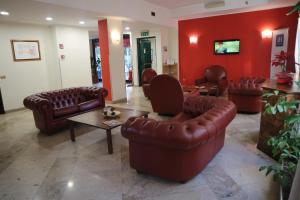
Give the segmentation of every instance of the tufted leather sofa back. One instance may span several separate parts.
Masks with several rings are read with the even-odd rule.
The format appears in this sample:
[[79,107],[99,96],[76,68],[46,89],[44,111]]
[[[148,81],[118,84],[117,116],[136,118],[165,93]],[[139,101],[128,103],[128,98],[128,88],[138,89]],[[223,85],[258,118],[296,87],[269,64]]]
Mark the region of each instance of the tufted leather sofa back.
[[191,96],[186,99],[186,103],[184,105],[184,113],[193,116],[192,118],[187,118],[187,120],[182,122],[174,121],[170,120],[166,121],[157,121],[152,119],[138,118],[130,118],[122,127],[121,131],[123,136],[130,140],[153,144],[166,147],[180,149],[189,149],[207,142],[221,132],[232,120],[236,114],[236,107],[232,102],[214,97]]
[[69,88],[71,89],[55,90],[57,91],[46,92],[40,93],[39,96],[48,100],[51,104],[53,109],[58,109],[72,106],[77,105],[82,102],[88,99],[84,96],[79,88]]
[[261,84],[267,79],[260,77],[241,77],[240,79],[240,83],[247,84],[245,83],[250,83]]
[[260,84],[259,84],[254,81],[249,81],[245,82],[235,83],[230,83],[228,91],[229,93],[229,95],[240,95],[255,96],[259,96],[263,95],[263,89]]
[[192,116],[193,117],[199,116],[200,115],[206,112],[215,106],[215,98],[211,97],[203,98],[196,98],[190,97],[184,102],[183,111],[184,113]]

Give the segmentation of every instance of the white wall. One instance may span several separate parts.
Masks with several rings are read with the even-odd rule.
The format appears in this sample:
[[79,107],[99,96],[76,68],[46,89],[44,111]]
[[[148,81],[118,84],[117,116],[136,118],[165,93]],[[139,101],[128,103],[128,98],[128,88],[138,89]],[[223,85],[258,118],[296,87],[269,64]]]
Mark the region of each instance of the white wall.
[[[0,81],[0,84],[5,110],[11,110],[23,107],[23,100],[25,97],[35,93],[57,89],[64,87],[83,86],[92,86],[90,60],[88,32],[87,29],[67,27],[53,27],[36,25],[9,23],[0,23],[0,42],[1,46],[0,51],[0,75],[5,75],[7,79]],[[26,40],[39,40],[40,44],[41,60],[37,61],[14,62],[12,52],[10,41],[11,39]],[[58,49],[58,43],[63,43],[66,48],[63,50]],[[60,61],[58,56],[62,53],[66,55],[66,59]]]
[[[123,28],[122,21],[113,19],[109,19],[107,20],[108,24],[109,46],[109,55],[110,77],[111,83],[112,101],[117,101],[126,99],[126,92],[125,77],[124,56],[123,40],[122,33]],[[114,42],[111,37],[112,30],[113,31],[117,31],[120,35],[120,41],[118,42]]]
[[[23,98],[37,92],[48,90],[50,88],[56,88],[60,86],[52,81],[52,77],[47,76],[51,70],[57,67],[55,64],[55,57],[53,53],[51,32],[49,27],[44,26],[40,26],[16,24],[12,24],[0,23],[0,42],[1,46],[0,51],[0,74],[6,76],[6,79],[0,82],[5,109],[9,110],[23,107]],[[14,62],[12,52],[10,41],[11,39],[28,40],[39,40],[40,44],[41,60],[39,61]]]
[[[58,54],[62,80],[62,88],[85,86],[91,86],[92,84],[91,72],[90,57],[89,37],[87,29],[71,27],[56,26],[53,29],[55,36],[55,42]],[[64,44],[64,49],[59,49],[59,44]],[[60,58],[61,55],[64,55],[66,57],[64,59]]]

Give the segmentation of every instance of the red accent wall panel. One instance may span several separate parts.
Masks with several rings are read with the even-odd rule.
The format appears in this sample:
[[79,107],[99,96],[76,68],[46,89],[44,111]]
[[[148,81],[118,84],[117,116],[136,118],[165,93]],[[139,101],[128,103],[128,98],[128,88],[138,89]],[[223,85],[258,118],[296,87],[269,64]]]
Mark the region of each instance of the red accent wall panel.
[[101,57],[102,75],[103,87],[107,89],[108,91],[108,95],[107,100],[111,101],[112,99],[112,92],[111,87],[110,72],[109,53],[109,40],[108,33],[107,20],[99,20],[98,23],[99,35],[100,51]]
[[[236,80],[243,76],[260,76],[268,78],[270,73],[272,39],[263,39],[261,36],[261,30],[268,29],[274,30],[282,28],[289,28],[288,54],[292,56],[294,55],[296,35],[297,25],[297,14],[285,16],[289,8],[274,9],[261,11],[226,15],[188,20],[179,21],[179,52],[180,74],[180,79],[183,84],[194,84],[195,79],[203,76],[204,68],[212,64],[218,64],[223,66],[227,69],[230,80]],[[240,54],[234,55],[214,55],[214,41],[223,39],[240,39],[241,43],[240,50]],[[189,37],[194,35],[198,36],[198,44],[190,44]]]

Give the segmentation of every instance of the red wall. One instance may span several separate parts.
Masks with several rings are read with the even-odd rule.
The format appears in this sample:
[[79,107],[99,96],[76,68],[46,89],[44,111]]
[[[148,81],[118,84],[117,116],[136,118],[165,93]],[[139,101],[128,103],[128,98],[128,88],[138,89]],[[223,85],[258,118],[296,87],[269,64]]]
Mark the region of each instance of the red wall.
[[111,86],[110,73],[109,54],[109,46],[107,20],[100,20],[98,21],[99,37],[99,42],[101,49],[100,53],[101,55],[102,76],[103,86],[105,88],[109,91],[108,92],[107,100],[111,101],[112,99]]
[[[235,80],[242,76],[262,76],[268,78],[270,71],[271,53],[272,39],[263,39],[261,36],[261,30],[268,29],[274,30],[289,27],[289,37],[288,54],[294,55],[297,25],[297,14],[285,16],[289,8],[281,8],[276,9],[236,14],[196,19],[190,20],[179,21],[179,53],[180,75],[180,79],[183,84],[194,84],[194,80],[202,76],[205,67],[212,64],[218,64],[224,66],[227,70],[229,80]],[[241,43],[240,50],[240,54],[234,55],[214,55],[213,45],[215,40],[221,40],[223,39],[240,39]],[[198,43],[193,45],[189,43],[189,35],[198,35]]]

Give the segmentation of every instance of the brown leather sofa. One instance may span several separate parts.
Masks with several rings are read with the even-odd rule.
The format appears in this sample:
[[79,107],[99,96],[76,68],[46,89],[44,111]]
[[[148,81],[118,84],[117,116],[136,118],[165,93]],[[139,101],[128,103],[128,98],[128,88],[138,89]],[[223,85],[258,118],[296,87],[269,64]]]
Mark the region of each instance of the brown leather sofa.
[[103,88],[89,87],[81,87],[75,88],[64,89],[46,92],[36,94],[26,97],[23,102],[26,108],[32,109],[36,127],[45,133],[50,134],[58,130],[67,126],[67,122],[66,118],[98,108],[105,107],[105,98],[108,94],[107,90]]
[[240,83],[251,83],[262,84],[266,79],[262,77],[241,77],[240,79]]
[[202,96],[190,96],[185,100],[183,111],[173,118],[167,121],[158,121],[151,119],[139,117],[130,118],[121,128],[122,135],[129,140],[129,154],[131,167],[140,172],[179,182],[185,182],[195,176],[204,169],[207,164],[211,161],[216,154],[224,146],[225,130],[227,125],[232,121],[236,114],[236,107],[232,102],[214,97]]
[[228,94],[229,101],[230,99],[237,107],[237,111],[241,113],[257,113],[261,112],[262,104],[262,100],[263,90],[261,86],[262,85],[257,82],[261,82],[261,80],[257,81],[254,80],[256,79],[243,79],[238,83],[231,82],[229,85]]
[[151,82],[150,87],[150,99],[153,110],[153,111],[158,113],[161,115],[168,115],[173,116],[181,112],[183,108],[184,97],[183,92],[181,85],[178,80],[171,76],[164,74],[156,76]]
[[218,89],[218,93],[215,95],[223,95],[225,92],[228,86],[227,75],[227,73],[224,67],[217,65],[213,65],[208,67],[205,69],[204,77],[195,81],[195,85],[202,87],[210,88],[217,87]]
[[150,83],[154,77],[158,76],[157,75],[156,71],[150,68],[146,68],[148,69],[144,69],[142,73],[142,86],[144,94],[144,95],[146,98],[150,98]]

